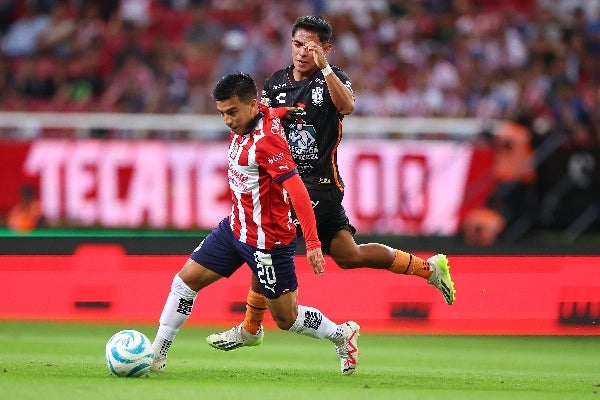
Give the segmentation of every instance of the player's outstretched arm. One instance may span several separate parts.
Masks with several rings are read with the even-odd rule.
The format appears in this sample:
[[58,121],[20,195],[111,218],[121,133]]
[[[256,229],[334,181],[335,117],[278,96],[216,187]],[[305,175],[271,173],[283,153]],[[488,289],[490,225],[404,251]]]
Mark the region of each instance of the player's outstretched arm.
[[316,222],[309,195],[299,175],[295,174],[281,183],[286,191],[287,191],[299,221],[302,230],[306,245],[308,261],[315,273],[321,275],[324,271],[324,266],[325,262],[321,248],[321,244],[317,235]]
[[307,259],[309,263],[315,274],[320,275],[324,274],[324,267],[325,261],[324,257],[322,253],[322,249],[320,247],[312,250],[307,250]]

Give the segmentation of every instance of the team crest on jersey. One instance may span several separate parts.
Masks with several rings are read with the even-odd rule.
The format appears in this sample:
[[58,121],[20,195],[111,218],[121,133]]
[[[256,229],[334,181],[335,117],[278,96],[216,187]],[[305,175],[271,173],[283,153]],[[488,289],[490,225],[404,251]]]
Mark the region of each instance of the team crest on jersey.
[[317,86],[319,87],[314,87],[312,90],[312,103],[317,106],[321,106],[323,103],[323,93],[324,91],[323,87]]
[[237,142],[233,142],[231,145],[229,154],[229,158],[231,159],[235,159],[239,149],[239,145]]

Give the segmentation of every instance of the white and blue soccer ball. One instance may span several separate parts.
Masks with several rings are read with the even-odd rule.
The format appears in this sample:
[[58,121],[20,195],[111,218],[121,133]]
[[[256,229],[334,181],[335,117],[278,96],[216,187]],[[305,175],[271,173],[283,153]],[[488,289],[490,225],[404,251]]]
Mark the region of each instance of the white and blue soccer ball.
[[107,365],[110,371],[115,375],[122,377],[138,377],[147,373],[150,369],[153,359],[154,354],[151,341],[142,333],[136,330],[123,330],[114,334],[107,342],[105,353]]

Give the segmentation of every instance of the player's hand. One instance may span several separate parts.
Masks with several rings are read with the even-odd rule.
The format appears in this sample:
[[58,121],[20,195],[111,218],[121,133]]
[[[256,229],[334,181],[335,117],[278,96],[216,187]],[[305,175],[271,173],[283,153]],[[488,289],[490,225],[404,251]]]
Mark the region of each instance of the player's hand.
[[271,115],[280,119],[284,119],[284,118],[288,119],[292,117],[293,114],[304,110],[300,107],[278,107],[276,108],[271,108],[270,111]]
[[325,260],[320,247],[315,249],[307,251],[307,258],[309,263],[315,274],[320,275],[324,274],[324,270]]
[[305,44],[307,50],[312,53],[316,66],[320,69],[326,68],[328,64],[323,47],[322,47],[313,41],[310,41]]

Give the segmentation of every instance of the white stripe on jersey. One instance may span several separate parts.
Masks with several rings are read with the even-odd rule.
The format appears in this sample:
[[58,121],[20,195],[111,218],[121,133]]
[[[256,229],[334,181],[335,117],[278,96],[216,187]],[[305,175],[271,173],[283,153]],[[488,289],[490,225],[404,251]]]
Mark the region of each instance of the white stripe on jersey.
[[[236,200],[232,209],[232,220],[229,222],[233,230],[236,215],[240,224],[239,240],[245,243],[248,241],[248,222],[246,218],[244,203],[244,199],[251,200],[252,206],[252,219],[257,229],[257,240],[256,247],[264,248],[266,244],[266,236],[262,227],[262,208],[260,199],[259,169],[256,160],[256,144],[265,136],[256,133],[258,131],[262,132],[262,120],[260,120],[253,134],[243,138],[238,148],[234,159],[230,159],[229,170],[236,172],[229,179],[231,188],[233,195]],[[242,149],[248,145],[251,140],[253,141],[248,148],[248,152],[247,157],[248,165],[240,165],[240,158],[243,153]],[[247,198],[250,193],[250,199]]]
[[[264,248],[265,244],[265,235],[262,226],[262,207],[260,201],[260,193],[259,176],[258,165],[256,162],[256,143],[265,135],[254,135],[254,141],[248,152],[248,164],[254,166],[250,170],[256,181],[256,184],[252,186],[251,195],[252,193],[253,213],[253,220],[257,227],[257,248]],[[260,126],[262,123],[262,119],[259,124]]]

